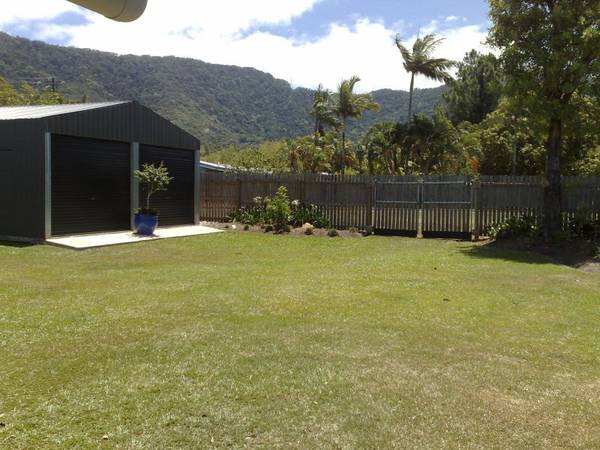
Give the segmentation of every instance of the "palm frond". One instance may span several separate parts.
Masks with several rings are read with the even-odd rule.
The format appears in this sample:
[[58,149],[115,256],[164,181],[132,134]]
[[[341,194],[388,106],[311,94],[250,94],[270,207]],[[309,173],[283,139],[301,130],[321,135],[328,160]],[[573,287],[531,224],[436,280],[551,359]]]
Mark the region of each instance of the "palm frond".
[[429,34],[421,38],[417,38],[413,46],[413,55],[419,55],[425,58],[429,57],[446,38],[438,37],[434,34]]
[[449,70],[455,66],[455,62],[447,59],[441,58],[435,58],[433,59],[429,59],[424,61],[419,65],[417,73],[425,76],[431,79],[438,81],[448,82],[452,80],[452,76],[450,75]]
[[410,71],[410,67],[412,66],[413,62],[413,55],[411,52],[402,42],[400,35],[397,35],[395,41],[404,61],[404,68],[408,71]]

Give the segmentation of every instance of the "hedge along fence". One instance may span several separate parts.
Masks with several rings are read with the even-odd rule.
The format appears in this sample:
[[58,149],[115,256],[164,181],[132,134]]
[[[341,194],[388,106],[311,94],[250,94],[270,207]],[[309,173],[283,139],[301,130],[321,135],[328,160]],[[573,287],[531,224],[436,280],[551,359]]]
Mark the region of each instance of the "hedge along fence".
[[[399,232],[432,233],[459,233],[480,235],[487,227],[515,216],[531,216],[541,220],[543,208],[543,178],[528,176],[482,176],[477,180],[462,176],[352,176],[305,174],[208,173],[201,177],[200,207],[201,219],[207,221],[222,221],[238,208],[253,206],[254,198],[274,195],[280,186],[286,186],[291,200],[297,199],[306,205],[314,204],[336,228],[369,228]],[[563,208],[565,221],[576,214],[584,214],[590,219],[600,219],[600,177],[563,177]]]

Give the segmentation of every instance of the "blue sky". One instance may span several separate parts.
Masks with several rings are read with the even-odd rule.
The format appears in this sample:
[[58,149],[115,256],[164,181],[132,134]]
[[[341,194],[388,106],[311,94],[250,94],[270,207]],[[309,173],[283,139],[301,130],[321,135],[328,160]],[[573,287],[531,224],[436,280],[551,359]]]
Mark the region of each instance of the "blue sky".
[[330,23],[338,23],[350,26],[355,22],[357,17],[366,17],[382,23],[391,28],[403,25],[403,31],[407,34],[418,32],[419,28],[425,28],[434,20],[443,21],[449,17],[456,17],[457,21],[464,23],[485,23],[487,19],[488,5],[486,0],[422,0],[414,1],[392,0],[329,0],[317,4],[312,10],[297,18],[290,25],[265,27],[263,28],[287,37],[307,37],[314,40],[327,34]]
[[[0,10],[0,30],[17,35],[56,44],[103,50],[123,54],[173,55],[200,59],[208,62],[253,67],[268,72],[297,86],[315,87],[320,82],[333,89],[341,79],[357,73],[362,79],[362,90],[405,87],[407,76],[403,71],[393,39],[398,32],[409,45],[418,33],[435,32],[447,39],[440,51],[446,58],[459,59],[470,49],[486,50],[484,43],[488,25],[486,0],[422,0],[418,1],[384,0],[151,0],[143,17],[132,24],[119,24],[78,7],[65,0],[14,0],[13,6]],[[430,87],[436,84],[426,80],[417,80],[417,87]]]

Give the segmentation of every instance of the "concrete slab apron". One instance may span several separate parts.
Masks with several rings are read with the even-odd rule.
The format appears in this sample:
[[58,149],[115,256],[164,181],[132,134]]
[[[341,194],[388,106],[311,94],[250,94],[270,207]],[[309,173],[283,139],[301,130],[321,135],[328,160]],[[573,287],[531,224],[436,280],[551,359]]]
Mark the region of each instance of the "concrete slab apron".
[[64,236],[47,239],[45,243],[79,250],[116,245],[130,244],[163,239],[197,236],[223,232],[220,230],[203,226],[193,225],[195,226],[183,226],[163,228],[157,229],[154,236],[139,236],[130,231],[68,236]]

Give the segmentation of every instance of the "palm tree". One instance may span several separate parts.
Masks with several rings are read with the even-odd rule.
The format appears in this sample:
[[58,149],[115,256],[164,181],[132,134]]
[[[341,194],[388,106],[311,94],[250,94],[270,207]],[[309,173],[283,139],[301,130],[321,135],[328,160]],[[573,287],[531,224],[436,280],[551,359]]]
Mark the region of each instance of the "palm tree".
[[396,36],[396,44],[401,53],[404,63],[405,70],[411,74],[409,101],[408,122],[412,121],[412,110],[415,76],[422,75],[437,81],[449,82],[452,78],[448,72],[455,64],[453,61],[442,58],[432,58],[432,54],[443,41],[445,38],[439,38],[434,34],[429,34],[422,38],[418,37],[413,45],[412,52],[404,46],[399,35]]
[[314,133],[322,136],[324,136],[325,126],[328,126],[337,129],[340,125],[335,113],[332,103],[330,90],[324,90],[322,85],[320,85],[314,95],[311,114],[315,122]]
[[359,76],[354,76],[347,80],[343,80],[339,86],[337,91],[333,96],[334,110],[341,123],[340,126],[342,135],[341,166],[341,172],[343,175],[345,168],[346,131],[347,125],[349,119],[360,119],[365,111],[379,111],[379,105],[375,102],[370,94],[358,94],[354,93],[355,86],[360,80]]

